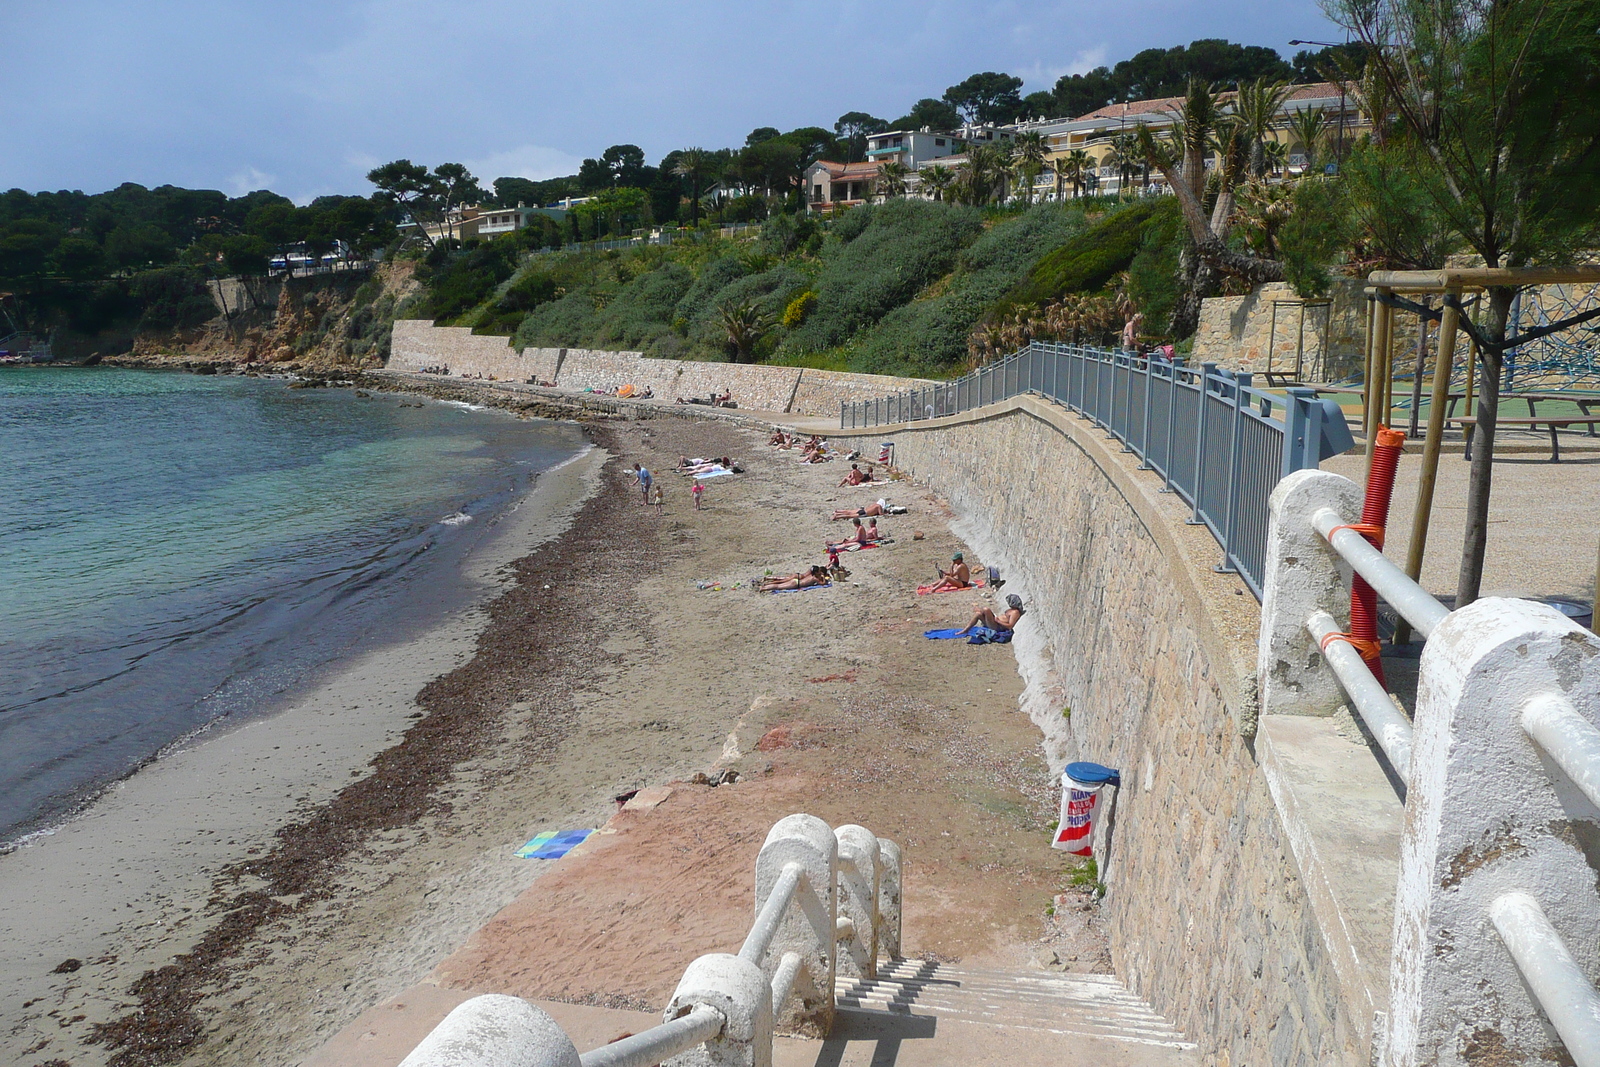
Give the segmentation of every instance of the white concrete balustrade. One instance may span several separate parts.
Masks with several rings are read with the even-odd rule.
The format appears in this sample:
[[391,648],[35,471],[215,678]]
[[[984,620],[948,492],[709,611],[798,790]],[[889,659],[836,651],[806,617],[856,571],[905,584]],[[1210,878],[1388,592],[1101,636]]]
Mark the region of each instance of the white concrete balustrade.
[[[1362,719],[1405,789],[1405,819],[1398,870],[1387,1020],[1381,1020],[1373,1061],[1395,1067],[1564,1062],[1600,1067],[1600,891],[1600,639],[1548,605],[1488,597],[1449,612],[1355,531],[1339,528],[1357,517],[1361,493],[1352,481],[1326,472],[1300,471],[1286,476],[1273,492],[1257,663],[1261,711],[1281,715],[1329,715],[1345,704]],[[1363,576],[1426,641],[1419,666],[1416,706],[1409,720],[1348,643],[1328,639],[1346,624],[1352,571]]]
[[401,1067],[611,1067],[771,1067],[773,1033],[778,1030],[825,1034],[832,1025],[841,942],[850,974],[874,978],[879,951],[898,956],[900,931],[901,856],[898,846],[854,824],[833,829],[815,816],[795,813],[774,824],[756,861],[755,922],[738,954],[708,954],[690,963],[657,1027],[580,1055],[549,1014],[516,996],[482,995],[457,1006],[402,1062]]

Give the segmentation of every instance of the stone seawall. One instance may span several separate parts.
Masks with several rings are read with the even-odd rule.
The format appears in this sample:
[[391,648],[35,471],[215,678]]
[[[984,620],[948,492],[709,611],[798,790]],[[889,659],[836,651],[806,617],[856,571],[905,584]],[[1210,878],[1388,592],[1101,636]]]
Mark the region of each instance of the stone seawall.
[[833,372],[779,366],[654,359],[640,353],[581,349],[529,348],[518,352],[505,337],[475,335],[465,327],[439,327],[426,320],[396,320],[388,368],[412,373],[427,368],[448,367],[452,377],[480,377],[515,382],[554,382],[557,387],[570,390],[607,390],[629,383],[640,389],[648,387],[657,398],[698,397],[729,392],[739,407],[756,410],[822,416],[838,416],[840,402],[878,397],[888,392],[931,384],[925,380]]
[[1218,549],[1203,529],[1185,525],[1182,504],[1088,423],[1037,398],[1021,397],[971,415],[874,430],[853,443],[874,453],[880,440],[894,441],[896,465],[950,499],[984,563],[1000,563],[1012,589],[1024,596],[1045,664],[1029,666],[1029,710],[1046,734],[1052,758],[1086,758],[1123,771],[1105,872],[1107,925],[1117,972],[1222,1065],[1365,1064],[1371,1022],[1344,997],[1289,839],[1255,754],[1254,650],[1260,610],[1235,577],[1212,572]]

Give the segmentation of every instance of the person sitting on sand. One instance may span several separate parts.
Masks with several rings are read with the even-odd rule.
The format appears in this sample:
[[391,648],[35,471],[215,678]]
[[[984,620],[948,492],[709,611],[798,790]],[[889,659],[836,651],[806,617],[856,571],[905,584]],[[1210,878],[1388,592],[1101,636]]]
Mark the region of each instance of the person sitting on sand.
[[882,516],[889,513],[889,507],[884,499],[880,499],[872,504],[851,509],[839,509],[834,511],[830,521],[837,521],[849,518]]
[[980,608],[966,627],[959,633],[967,634],[980,624],[996,631],[1011,632],[1025,612],[1022,599],[1018,594],[1009,594],[1006,599],[1008,609],[998,614],[987,606]]
[[819,565],[813,565],[808,571],[786,576],[773,576],[762,579],[756,590],[758,592],[770,592],[801,589],[830,584],[826,569]]
[[769,439],[768,444],[775,447],[786,447],[788,439],[786,434],[781,430],[775,430]]
[[862,472],[857,464],[852,463],[850,470],[839,484],[839,487],[854,486],[859,486],[865,481],[870,480],[870,475]]
[[876,542],[884,539],[884,535],[880,531],[878,527],[876,518],[872,518],[869,522],[865,532],[866,541]]
[[964,561],[963,553],[957,551],[952,556],[952,565],[948,570],[939,569],[940,580],[928,591],[934,593],[970,588],[972,587],[970,569]]
[[868,532],[862,525],[862,520],[857,517],[852,519],[854,530],[845,539],[835,542],[827,542],[827,548],[831,550],[853,544],[864,545],[869,542]]

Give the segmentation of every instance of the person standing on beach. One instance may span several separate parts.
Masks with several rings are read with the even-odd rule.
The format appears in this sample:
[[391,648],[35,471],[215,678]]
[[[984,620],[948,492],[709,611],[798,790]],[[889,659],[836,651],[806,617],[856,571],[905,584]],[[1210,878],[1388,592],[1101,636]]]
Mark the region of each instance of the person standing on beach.
[[641,490],[642,502],[647,506],[650,502],[650,491],[653,480],[651,472],[637,463],[633,463],[634,476]]
[[702,504],[702,499],[705,489],[704,482],[696,481],[691,490],[693,505],[694,510],[701,510]]

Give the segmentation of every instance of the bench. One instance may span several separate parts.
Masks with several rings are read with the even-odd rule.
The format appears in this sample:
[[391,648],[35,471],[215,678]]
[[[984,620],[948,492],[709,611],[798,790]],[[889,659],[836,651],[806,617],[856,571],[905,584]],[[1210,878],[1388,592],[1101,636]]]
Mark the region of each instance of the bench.
[[[1584,425],[1588,427],[1588,436],[1594,436],[1595,423],[1600,423],[1600,416],[1585,415],[1579,416],[1513,417],[1501,417],[1496,420],[1496,427],[1526,427],[1535,428],[1542,425],[1548,427],[1552,449],[1551,462],[1560,462],[1558,427]],[[1447,424],[1462,426],[1464,433],[1467,428],[1475,426],[1478,420],[1475,416],[1446,419]],[[1467,433],[1463,459],[1471,460],[1471,434]]]

